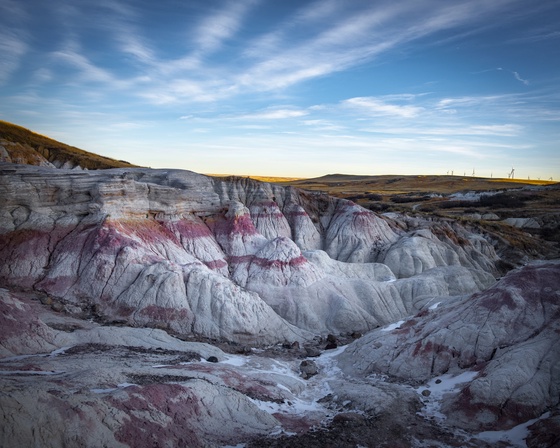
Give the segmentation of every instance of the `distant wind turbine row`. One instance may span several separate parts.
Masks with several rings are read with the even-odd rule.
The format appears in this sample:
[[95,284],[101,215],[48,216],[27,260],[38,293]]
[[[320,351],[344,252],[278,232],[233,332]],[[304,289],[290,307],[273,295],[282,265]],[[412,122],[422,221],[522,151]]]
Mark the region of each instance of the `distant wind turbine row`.
[[[510,172],[507,173],[507,178],[512,180],[515,179],[515,171],[514,167],[512,167]],[[452,170],[448,170],[446,174],[449,176],[449,175],[453,176],[454,175],[454,171]],[[473,168],[471,176],[475,178],[475,168]],[[552,181],[553,181],[553,177],[551,177],[547,180]],[[493,173],[491,173],[489,178],[493,178]],[[464,171],[463,176],[466,176],[466,171]],[[530,180],[530,176],[528,176],[527,179]],[[541,180],[540,176],[537,180]]]

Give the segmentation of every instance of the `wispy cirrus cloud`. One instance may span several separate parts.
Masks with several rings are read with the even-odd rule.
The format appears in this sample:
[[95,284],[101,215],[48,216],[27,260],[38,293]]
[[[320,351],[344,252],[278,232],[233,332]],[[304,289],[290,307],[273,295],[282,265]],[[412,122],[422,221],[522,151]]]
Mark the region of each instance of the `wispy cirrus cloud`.
[[106,33],[112,36],[117,44],[117,49],[125,55],[132,56],[134,60],[147,66],[156,67],[159,65],[160,61],[155,48],[143,35],[145,31],[141,26],[141,14],[133,5],[117,0],[100,0],[97,5],[108,14],[103,14],[103,20],[99,20],[98,27]]
[[28,45],[21,37],[8,31],[0,31],[0,84],[7,82],[20,65],[21,60],[28,50]]
[[501,124],[499,125],[479,125],[471,126],[468,133],[473,134],[491,135],[504,136],[518,136],[523,129],[523,126],[518,124]]
[[[313,21],[315,17],[307,8],[274,32],[261,37],[250,43],[246,55],[258,60],[240,75],[237,82],[245,88],[251,87],[261,90],[270,90],[287,87],[298,83],[344,70],[373,59],[396,47],[444,30],[472,25],[486,23],[489,16],[513,4],[516,0],[503,0],[492,2],[477,0],[461,3],[452,3],[442,7],[441,3],[428,0],[421,2],[408,1],[395,3],[378,2],[359,8],[348,8],[347,2],[337,1],[326,2],[326,6],[317,8],[324,23],[331,23],[330,27],[317,27]],[[296,45],[292,45],[291,36],[294,32],[303,36]]]
[[[84,81],[105,82],[110,89],[129,86],[131,94],[157,105],[217,101],[248,93],[279,91],[303,82],[336,73],[374,59],[383,53],[403,44],[452,27],[475,23],[488,13],[516,0],[501,0],[494,2],[470,1],[465,4],[453,4],[443,7],[433,0],[416,1],[363,3],[350,7],[342,0],[319,1],[302,6],[277,24],[275,29],[247,40],[243,46],[233,45],[230,55],[225,56],[218,62],[211,58],[212,54],[231,44],[248,25],[247,18],[261,3],[257,0],[224,3],[221,9],[212,10],[199,18],[184,34],[190,36],[180,53],[169,53],[160,42],[147,40],[146,29],[150,21],[137,10],[135,4],[123,0],[112,2],[103,0],[102,8],[111,12],[108,19],[96,26],[112,35],[120,52],[133,58],[140,66],[142,75],[125,79],[112,67],[93,62],[86,51],[72,52],[62,49],[53,54],[60,60],[64,60],[80,70]],[[418,111],[412,106],[394,106],[379,104],[369,104],[370,109],[377,108],[377,113],[392,113],[398,116],[414,116]]]
[[522,78],[520,74],[516,71],[514,71],[512,72],[516,80],[517,80],[526,85],[528,85],[530,84],[529,80],[525,79]]
[[507,72],[511,74],[516,80],[526,85],[530,84],[529,80],[522,78],[520,74],[516,71],[511,70],[502,68],[503,67],[499,67],[495,68],[482,70],[475,72],[471,73],[476,75],[485,73],[498,71],[503,72]]
[[82,54],[70,49],[63,50],[52,52],[52,57],[55,59],[73,67],[79,71],[82,81],[89,81],[105,83],[112,83],[116,81],[109,71],[101,68],[94,64]]
[[29,51],[29,46],[27,42],[29,37],[23,26],[28,19],[28,14],[19,2],[12,0],[0,1],[0,85],[7,82],[19,67],[24,55]]
[[402,126],[398,127],[382,124],[376,127],[361,128],[362,131],[366,132],[383,134],[424,136],[444,137],[453,136],[486,136],[515,137],[521,134],[524,128],[523,126],[516,124],[471,125],[466,122],[459,122],[442,126],[435,124],[430,125],[430,122],[423,122],[419,125],[413,126]]
[[435,106],[438,109],[447,109],[461,107],[472,107],[491,104],[495,103],[511,98],[511,95],[480,95],[478,96],[468,96],[445,98],[438,100]]
[[198,47],[198,51],[204,53],[208,53],[216,50],[228,39],[232,38],[239,30],[247,12],[258,3],[258,0],[240,0],[242,1],[231,2],[227,3],[227,7],[225,9],[207,17],[199,24],[195,32],[194,39]]
[[531,34],[524,36],[515,38],[508,41],[508,43],[516,44],[525,43],[533,43],[543,41],[560,39],[560,31],[556,30],[545,29],[539,30]]
[[372,115],[374,116],[379,115],[394,116],[402,118],[412,118],[421,114],[424,109],[421,107],[410,105],[401,105],[388,103],[379,98],[373,97],[355,97],[343,101],[342,104],[345,106],[359,109],[368,115]]
[[[302,13],[297,14],[293,21],[288,22],[283,29],[275,31],[273,35],[268,35],[258,39],[250,53],[256,62],[248,67],[235,81],[245,88],[252,88],[260,90],[270,90],[287,87],[304,81],[336,72],[365,60],[388,47],[386,41],[368,38],[368,34],[377,25],[394,14],[393,8],[369,10],[347,16],[337,17],[335,13],[340,11],[332,5],[340,5],[340,2],[330,2],[329,8],[323,10],[321,15],[328,14],[327,23],[332,23],[330,27],[318,27],[308,9]],[[305,36],[295,44],[291,38],[294,27]],[[256,52],[260,47],[262,54]]]
[[346,129],[346,126],[340,123],[336,123],[330,120],[322,119],[309,119],[307,120],[303,120],[302,123],[304,125],[310,127],[315,130],[322,131],[327,131],[331,132],[333,131],[337,132]]
[[285,119],[302,117],[307,115],[310,113],[307,111],[302,109],[288,108],[272,108],[267,110],[259,111],[255,113],[239,115],[234,117],[235,119],[246,120],[280,120]]

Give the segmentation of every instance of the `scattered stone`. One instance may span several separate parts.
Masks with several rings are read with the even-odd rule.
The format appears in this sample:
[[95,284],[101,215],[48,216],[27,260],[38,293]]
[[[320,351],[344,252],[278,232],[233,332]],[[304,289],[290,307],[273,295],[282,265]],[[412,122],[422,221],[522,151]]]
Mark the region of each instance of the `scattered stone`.
[[218,358],[215,356],[211,356],[207,358],[207,362],[216,363],[218,363]]
[[301,371],[303,379],[308,379],[313,376],[317,374],[318,374],[319,371],[317,366],[315,362],[310,360],[305,360],[301,362],[300,367],[300,373]]
[[40,297],[40,302],[44,305],[48,305],[48,306],[52,305],[53,301],[52,297],[48,296],[44,296]]
[[420,393],[425,397],[427,397],[431,395],[431,391],[427,389],[425,389]]
[[323,404],[328,403],[332,403],[334,398],[333,394],[327,394],[327,395],[317,400],[317,403],[321,403]]
[[435,384],[439,384],[443,381],[440,379],[436,379],[435,382]]
[[248,355],[252,353],[252,351],[251,347],[243,345],[238,348],[237,347],[236,353],[246,355]]
[[52,311],[61,312],[64,310],[64,304],[58,301],[52,301],[51,306]]
[[316,347],[312,346],[309,346],[304,348],[308,357],[319,357],[321,354],[321,350]]
[[84,313],[83,312],[82,308],[78,306],[70,304],[65,304],[63,308],[65,312],[71,315],[76,316],[80,316]]
[[360,339],[358,338],[362,337],[362,333],[355,331],[351,333],[351,337],[354,339]]
[[343,412],[345,413],[340,413],[336,415],[333,419],[333,424],[338,425],[350,426],[361,425],[364,423],[365,419],[364,415],[354,412]]
[[62,323],[54,322],[50,322],[46,324],[48,325],[47,326],[55,330],[63,331],[66,332],[71,333],[79,329],[83,329],[83,327],[77,324],[73,323],[68,323],[60,322]]
[[325,350],[330,350],[335,349],[338,347],[338,343],[337,339],[334,335],[330,334],[327,337],[327,343],[325,347]]
[[529,426],[528,429],[530,431],[526,440],[528,448],[548,448],[560,446],[560,415],[558,409],[549,417],[541,419]]

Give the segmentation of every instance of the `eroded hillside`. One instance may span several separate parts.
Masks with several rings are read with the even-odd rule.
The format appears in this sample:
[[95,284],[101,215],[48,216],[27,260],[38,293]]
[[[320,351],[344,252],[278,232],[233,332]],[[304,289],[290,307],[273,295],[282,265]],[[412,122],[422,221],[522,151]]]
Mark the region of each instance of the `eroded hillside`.
[[461,218],[404,207],[382,214],[341,197],[237,177],[209,177],[188,171],[133,168],[82,170],[5,163],[0,165],[0,391],[0,445],[163,446],[358,446],[538,446],[543,440],[553,443],[559,415],[558,309],[560,289],[557,261],[539,261],[556,255],[556,246],[525,226],[473,216]]
[[86,151],[57,141],[50,138],[33,132],[20,126],[0,120],[0,162],[19,164],[24,164],[71,169],[102,169],[122,167],[135,167],[126,161],[116,160]]

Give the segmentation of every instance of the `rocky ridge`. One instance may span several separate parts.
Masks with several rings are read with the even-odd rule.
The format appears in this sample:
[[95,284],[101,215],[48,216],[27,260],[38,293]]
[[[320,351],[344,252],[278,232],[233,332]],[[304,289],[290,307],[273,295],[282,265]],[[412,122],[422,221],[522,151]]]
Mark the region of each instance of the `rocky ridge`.
[[[429,228],[404,233],[395,223],[348,201],[240,178],[214,179],[184,170],[121,169],[79,172],[38,167],[4,165],[0,182],[0,261],[0,281],[5,286],[37,290],[102,319],[119,319],[131,325],[162,326],[183,335],[195,333],[207,337],[266,343],[307,339],[314,334],[366,331],[408,315],[428,296],[473,293],[493,283],[497,257],[488,241],[463,229],[446,229],[453,239],[462,241],[455,245],[447,235],[439,236]],[[426,282],[426,272],[434,272]]]
[[433,305],[391,329],[375,330],[354,343],[340,357],[340,365],[350,375],[382,374],[414,384],[424,384],[441,375],[463,376],[467,372],[473,373],[454,397],[447,400],[442,409],[449,424],[473,431],[507,429],[539,416],[559,404],[560,388],[560,263],[551,261],[535,263],[509,273],[494,286],[466,298],[457,298]]

